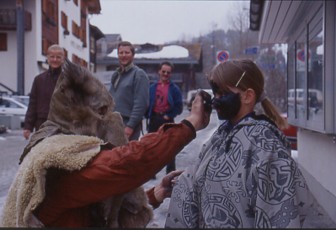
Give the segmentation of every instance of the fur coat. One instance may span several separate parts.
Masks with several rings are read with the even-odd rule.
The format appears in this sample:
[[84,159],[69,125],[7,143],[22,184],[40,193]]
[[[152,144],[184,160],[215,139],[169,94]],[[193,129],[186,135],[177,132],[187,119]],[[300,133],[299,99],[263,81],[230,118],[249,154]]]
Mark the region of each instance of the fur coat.
[[[7,227],[33,227],[42,226],[31,212],[43,201],[45,194],[45,188],[48,170],[55,168],[70,171],[78,170],[85,166],[103,147],[110,148],[128,143],[124,131],[124,127],[120,113],[113,112],[114,101],[104,85],[87,70],[66,60],[63,66],[63,71],[59,78],[51,100],[48,119],[37,132],[33,134],[20,159],[21,165],[11,186],[4,206],[2,218],[0,222],[0,226]],[[93,204],[102,221],[96,226],[111,227],[145,227],[153,215],[152,209],[142,186],[128,193],[102,201],[97,204]]]

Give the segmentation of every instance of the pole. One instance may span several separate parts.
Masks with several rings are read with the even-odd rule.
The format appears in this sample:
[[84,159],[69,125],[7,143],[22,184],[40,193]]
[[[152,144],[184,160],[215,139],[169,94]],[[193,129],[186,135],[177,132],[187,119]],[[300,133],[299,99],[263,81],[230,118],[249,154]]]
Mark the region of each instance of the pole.
[[17,27],[16,25],[17,31],[17,93],[20,95],[24,95],[24,5],[23,0],[16,0],[16,19]]

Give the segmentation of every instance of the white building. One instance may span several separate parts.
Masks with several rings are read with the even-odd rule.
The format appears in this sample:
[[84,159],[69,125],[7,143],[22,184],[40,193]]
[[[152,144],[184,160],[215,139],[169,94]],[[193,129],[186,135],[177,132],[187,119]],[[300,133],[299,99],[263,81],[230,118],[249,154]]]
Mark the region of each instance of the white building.
[[53,44],[58,44],[65,48],[67,58],[74,62],[92,69],[94,65],[90,61],[90,29],[88,14],[99,14],[101,9],[99,0],[0,0],[0,61],[2,69],[0,75],[0,91],[13,91],[15,93],[27,95],[30,91],[34,77],[48,68],[46,61],[46,51],[49,46]]
[[[336,170],[335,164],[336,160],[336,51],[336,1],[321,0],[309,1],[300,0],[277,1],[251,0],[250,11],[250,29],[259,31],[259,41],[264,44],[271,43],[286,43],[288,47],[288,77],[288,88],[290,92],[296,92],[296,96],[290,96],[291,100],[288,104],[288,118],[290,123],[298,127],[298,159],[311,189],[318,200],[335,222],[336,220],[336,184],[335,180]],[[316,92],[320,95],[317,99],[312,92]]]

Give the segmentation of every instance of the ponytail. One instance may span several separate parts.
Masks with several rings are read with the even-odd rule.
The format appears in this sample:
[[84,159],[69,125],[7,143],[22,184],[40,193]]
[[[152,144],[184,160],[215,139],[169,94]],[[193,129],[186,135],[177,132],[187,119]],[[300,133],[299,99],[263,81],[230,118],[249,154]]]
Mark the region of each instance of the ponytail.
[[288,125],[287,120],[282,117],[278,111],[278,110],[273,104],[267,97],[260,101],[260,102],[265,113],[278,127],[280,129],[284,129],[288,127]]

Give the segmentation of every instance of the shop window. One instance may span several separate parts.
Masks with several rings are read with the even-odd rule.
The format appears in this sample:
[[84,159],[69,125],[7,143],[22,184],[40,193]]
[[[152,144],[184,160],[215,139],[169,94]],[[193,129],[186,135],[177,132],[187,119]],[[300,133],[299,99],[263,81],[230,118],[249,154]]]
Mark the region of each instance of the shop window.
[[297,119],[296,108],[296,93],[295,88],[296,90],[295,80],[295,76],[296,56],[295,52],[296,48],[294,43],[293,45],[288,48],[287,65],[287,75],[292,77],[288,77],[287,86],[288,90],[287,99],[288,110],[287,108],[288,117]]
[[306,119],[306,108],[305,104],[306,86],[305,88],[306,82],[306,70],[307,66],[306,59],[306,49],[305,51],[306,43],[306,33],[303,31],[300,36],[296,42],[295,49],[295,56],[296,54],[295,63],[296,63],[295,68],[295,88],[294,92],[295,104],[295,113],[297,118],[302,122]]
[[322,11],[314,17],[308,25],[308,49],[310,53],[308,60],[308,66],[307,83],[308,87],[307,102],[307,111],[308,119],[311,124],[310,125],[318,129],[323,129],[324,125],[324,108],[323,87],[324,83],[323,81],[324,77],[323,73],[324,51],[324,36],[322,16]]
[[323,132],[327,132],[326,128],[330,125],[326,120],[326,115],[325,79],[326,79],[324,66],[326,62],[325,57],[325,41],[326,31],[322,28],[324,28],[323,6],[321,6],[311,18],[301,27],[302,29],[289,45],[288,54],[288,84],[288,116],[290,123],[300,127],[307,128],[316,131]]

